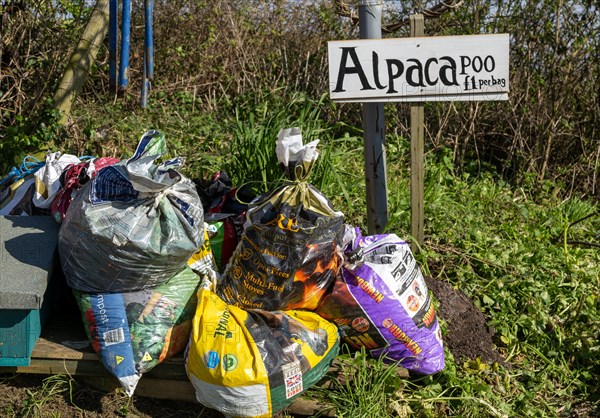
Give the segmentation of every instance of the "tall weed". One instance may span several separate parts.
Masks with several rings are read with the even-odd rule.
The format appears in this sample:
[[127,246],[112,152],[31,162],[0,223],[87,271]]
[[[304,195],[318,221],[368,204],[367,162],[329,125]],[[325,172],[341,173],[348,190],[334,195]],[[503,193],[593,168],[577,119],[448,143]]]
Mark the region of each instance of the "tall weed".
[[284,180],[275,152],[275,144],[280,129],[297,126],[302,128],[303,141],[305,144],[326,134],[327,130],[319,116],[325,99],[324,97],[317,101],[309,99],[302,95],[297,95],[282,103],[267,101],[256,103],[253,98],[234,104],[235,117],[232,129],[233,137],[230,149],[229,159],[225,166],[236,184],[250,184],[257,193],[263,193],[277,186]]
[[36,391],[27,389],[27,398],[23,401],[23,405],[20,412],[20,417],[26,418],[31,417],[43,417],[48,415],[45,409],[46,404],[53,402],[56,396],[68,396],[69,400],[72,405],[76,406],[73,402],[74,381],[70,376],[64,375],[53,375],[45,378],[40,389]]

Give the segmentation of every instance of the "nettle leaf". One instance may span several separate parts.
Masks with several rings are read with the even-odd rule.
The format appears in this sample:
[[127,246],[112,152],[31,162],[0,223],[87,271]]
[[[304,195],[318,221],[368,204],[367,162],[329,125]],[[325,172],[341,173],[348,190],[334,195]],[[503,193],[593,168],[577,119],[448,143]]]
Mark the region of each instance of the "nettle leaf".
[[484,294],[482,299],[484,304],[488,305],[492,305],[496,302],[493,299],[486,295],[485,296]]

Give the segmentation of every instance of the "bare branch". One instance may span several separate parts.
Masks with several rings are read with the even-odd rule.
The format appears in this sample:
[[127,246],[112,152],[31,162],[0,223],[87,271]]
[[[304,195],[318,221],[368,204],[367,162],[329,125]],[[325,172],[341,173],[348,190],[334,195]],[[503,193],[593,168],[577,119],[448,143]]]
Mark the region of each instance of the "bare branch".
[[[463,4],[464,0],[442,0],[442,1],[427,9],[410,14],[418,13],[423,15],[427,19],[437,18],[446,12],[458,8]],[[358,13],[349,7],[348,4],[341,0],[335,0],[334,2],[337,11],[340,16],[350,18],[353,24],[358,23],[359,19]],[[398,21],[388,24],[382,26],[382,32],[389,33],[396,31],[409,23],[410,16],[407,16]]]

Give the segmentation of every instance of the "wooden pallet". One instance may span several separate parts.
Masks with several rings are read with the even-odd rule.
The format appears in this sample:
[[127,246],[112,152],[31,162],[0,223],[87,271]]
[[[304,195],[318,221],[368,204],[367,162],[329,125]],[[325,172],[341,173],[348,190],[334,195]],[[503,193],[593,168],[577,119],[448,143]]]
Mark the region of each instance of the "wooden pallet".
[[[98,356],[92,349],[86,336],[78,311],[72,312],[61,312],[51,316],[33,350],[29,366],[0,367],[0,373],[23,373],[52,375],[65,374],[102,391],[110,392],[120,387],[118,380],[105,369]],[[183,356],[180,355],[166,360],[144,374],[136,386],[135,396],[196,403],[195,392],[186,375]],[[295,415],[313,415],[320,411],[329,409],[331,413],[322,416],[334,416],[333,409],[316,401],[299,397],[288,409],[289,413]]]
[[[93,351],[85,333],[79,312],[75,306],[67,309],[58,310],[51,315],[33,350],[30,366],[0,367],[0,373],[25,373],[51,375],[65,374],[105,392],[110,392],[120,387],[118,380],[105,369],[98,355]],[[187,378],[183,356],[179,355],[164,361],[143,375],[136,387],[135,396],[196,403],[195,390]],[[310,416],[320,412],[320,416],[335,416],[334,407],[300,396],[287,410],[288,414]],[[341,363],[336,359],[327,374],[334,377],[324,380],[322,386],[326,387],[331,384],[331,378],[343,380],[353,373],[341,373]],[[399,367],[397,372],[400,377],[408,378],[408,371]]]

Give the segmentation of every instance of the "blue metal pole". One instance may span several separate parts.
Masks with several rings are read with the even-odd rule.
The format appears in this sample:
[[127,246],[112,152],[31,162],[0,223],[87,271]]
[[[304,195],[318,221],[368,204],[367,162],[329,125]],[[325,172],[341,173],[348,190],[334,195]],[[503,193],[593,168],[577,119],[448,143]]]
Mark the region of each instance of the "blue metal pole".
[[141,93],[140,106],[145,109],[147,106],[148,99],[149,81],[147,77],[147,52],[148,51],[144,50],[144,60],[142,72],[142,76]]
[[122,17],[120,62],[119,75],[119,91],[121,92],[127,90],[128,86],[129,55],[130,53],[130,37],[131,15],[131,0],[123,0],[122,7]]
[[145,29],[145,49],[147,53],[146,56],[147,56],[146,65],[147,77],[151,82],[154,77],[154,56],[153,33],[153,22],[154,0],[145,0],[145,20],[146,24]]
[[153,76],[153,35],[152,31],[153,21],[153,0],[144,0],[145,12],[144,52],[143,56],[144,58],[142,74],[141,93],[141,99],[140,103],[142,108],[146,108],[147,106],[150,83]]
[[117,53],[118,31],[118,0],[110,0],[109,3],[109,88],[112,93],[116,93],[117,83]]

